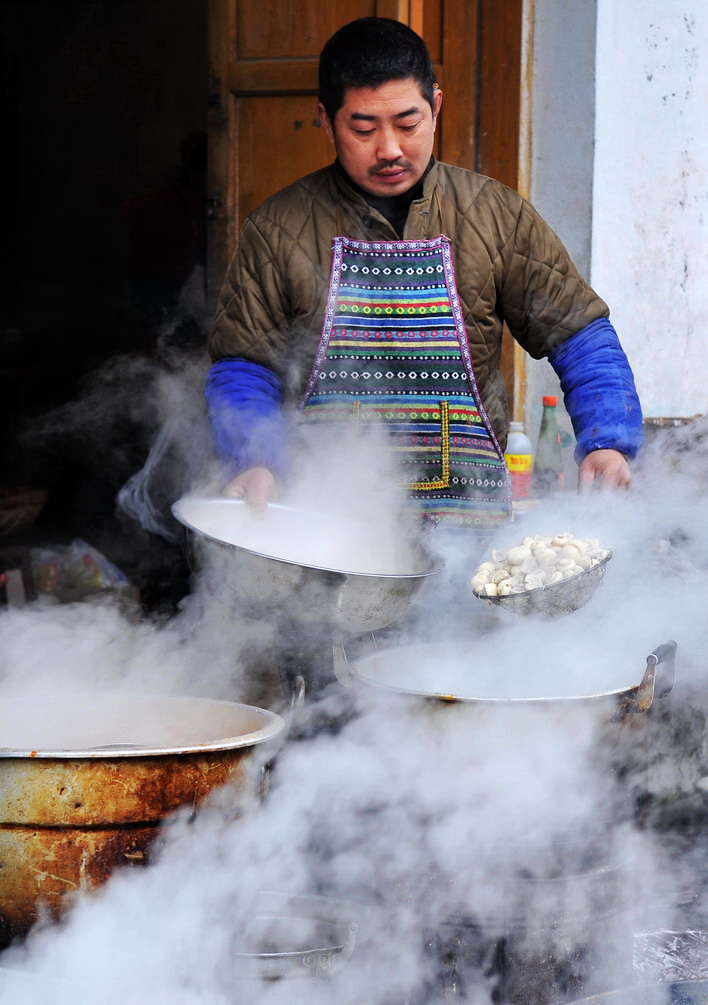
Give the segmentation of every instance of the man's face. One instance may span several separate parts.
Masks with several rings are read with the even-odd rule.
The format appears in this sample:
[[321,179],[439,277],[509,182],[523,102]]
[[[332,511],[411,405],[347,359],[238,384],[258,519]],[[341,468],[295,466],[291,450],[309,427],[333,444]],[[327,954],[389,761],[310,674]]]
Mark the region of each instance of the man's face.
[[380,196],[394,196],[404,193],[416,183],[427,168],[432,152],[437,117],[442,100],[442,91],[434,90],[434,108],[425,100],[416,81],[411,78],[389,81],[375,88],[347,88],[343,105],[337,112],[332,123],[320,103],[319,113],[328,138],[334,145],[340,162],[352,180],[368,192]]

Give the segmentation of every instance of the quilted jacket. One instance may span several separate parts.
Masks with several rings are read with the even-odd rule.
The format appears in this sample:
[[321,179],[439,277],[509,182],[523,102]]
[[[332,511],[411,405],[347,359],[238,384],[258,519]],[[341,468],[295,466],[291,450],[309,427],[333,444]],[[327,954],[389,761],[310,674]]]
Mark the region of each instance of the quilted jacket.
[[[405,240],[430,239],[444,232],[451,240],[458,289],[480,395],[501,442],[505,444],[508,417],[500,364],[503,322],[530,356],[542,359],[591,322],[609,315],[608,307],[582,279],[556,235],[520,194],[494,180],[465,169],[437,162],[426,177],[422,197],[412,203],[403,236]],[[213,361],[235,356],[265,366],[276,374],[283,387],[286,405],[297,401],[307,383],[322,330],[333,237],[339,232],[363,241],[399,241],[392,227],[332,165],[303,178],[270,198],[248,217],[223,285],[210,344]]]

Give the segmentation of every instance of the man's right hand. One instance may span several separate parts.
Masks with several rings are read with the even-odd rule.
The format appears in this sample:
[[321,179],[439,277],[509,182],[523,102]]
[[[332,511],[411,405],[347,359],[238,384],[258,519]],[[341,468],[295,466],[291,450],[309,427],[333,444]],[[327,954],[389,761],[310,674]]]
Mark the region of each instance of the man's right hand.
[[270,501],[276,497],[277,484],[275,476],[269,469],[262,467],[254,467],[241,473],[225,486],[222,495],[231,498],[243,499],[254,509],[265,509]]

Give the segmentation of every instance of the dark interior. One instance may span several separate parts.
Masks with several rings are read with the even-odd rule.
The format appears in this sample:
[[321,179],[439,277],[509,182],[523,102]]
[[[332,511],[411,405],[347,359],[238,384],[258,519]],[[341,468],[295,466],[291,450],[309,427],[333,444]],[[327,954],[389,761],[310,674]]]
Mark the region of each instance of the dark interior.
[[[196,0],[7,0],[0,7],[0,56],[4,138],[1,162],[0,364],[3,416],[0,438],[0,569],[27,563],[28,549],[83,540],[121,568],[139,590],[146,608],[174,604],[186,587],[179,547],[156,534],[138,532],[116,514],[116,492],[144,463],[161,421],[152,393],[159,375],[188,373],[203,353],[206,323],[204,299],[207,71],[207,3]],[[194,303],[185,307],[186,292]]]

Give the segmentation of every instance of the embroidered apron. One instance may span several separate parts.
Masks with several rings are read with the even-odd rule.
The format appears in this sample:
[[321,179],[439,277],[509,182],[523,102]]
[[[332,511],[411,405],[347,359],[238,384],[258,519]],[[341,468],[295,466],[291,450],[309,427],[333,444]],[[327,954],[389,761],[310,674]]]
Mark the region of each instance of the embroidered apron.
[[434,240],[370,243],[339,236],[334,239],[330,284],[321,340],[309,382],[299,406],[302,421],[329,424],[383,422],[398,457],[409,501],[428,522],[489,529],[507,520],[510,512],[510,484],[502,450],[480,400],[458,297],[449,239],[442,235]]

